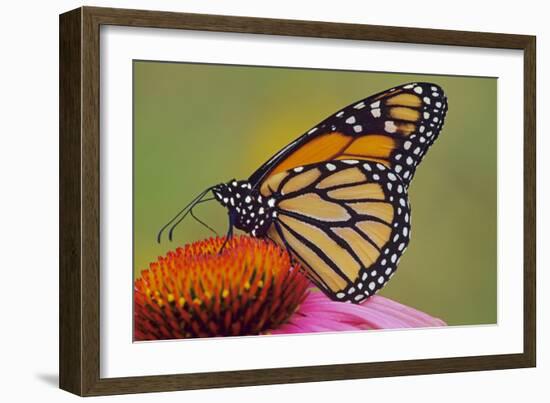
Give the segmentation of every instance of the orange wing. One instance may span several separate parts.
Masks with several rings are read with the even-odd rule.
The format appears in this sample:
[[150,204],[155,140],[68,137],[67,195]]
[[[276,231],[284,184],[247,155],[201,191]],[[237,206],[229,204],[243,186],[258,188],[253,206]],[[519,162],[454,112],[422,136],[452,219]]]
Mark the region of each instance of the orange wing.
[[428,149],[437,137],[442,127],[447,109],[447,100],[441,88],[433,83],[410,83],[397,88],[393,88],[350,105],[326,119],[295,141],[284,148],[255,172],[249,179],[253,186],[257,186],[273,175],[299,166],[326,161],[349,159],[369,160],[379,162],[392,169],[398,174],[406,185],[410,182],[418,165]]
[[400,258],[407,248],[410,234],[410,207],[406,188],[397,175],[381,164],[355,160],[333,160],[333,161],[311,164],[273,175],[263,183],[260,192],[262,197],[269,198],[275,195],[275,215],[266,236],[287,250],[302,263],[312,281],[331,298],[341,301],[360,302],[372,295],[385,285],[397,268]]

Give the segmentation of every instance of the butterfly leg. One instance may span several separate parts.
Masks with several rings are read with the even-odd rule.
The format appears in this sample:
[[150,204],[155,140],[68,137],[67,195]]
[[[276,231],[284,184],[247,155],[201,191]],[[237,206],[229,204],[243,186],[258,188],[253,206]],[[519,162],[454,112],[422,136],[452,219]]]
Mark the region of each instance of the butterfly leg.
[[226,235],[225,240],[218,254],[221,254],[223,251],[229,239],[233,237],[233,229],[234,227],[233,222],[233,218],[231,214],[229,214],[229,226],[228,231]]

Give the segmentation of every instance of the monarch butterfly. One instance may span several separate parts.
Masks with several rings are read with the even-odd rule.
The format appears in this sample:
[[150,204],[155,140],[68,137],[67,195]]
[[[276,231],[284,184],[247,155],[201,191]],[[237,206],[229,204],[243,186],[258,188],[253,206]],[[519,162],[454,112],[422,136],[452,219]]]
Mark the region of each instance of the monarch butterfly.
[[[229,222],[228,238],[232,235],[234,226],[256,237],[267,237],[289,251],[305,268],[312,281],[333,300],[360,303],[383,287],[393,274],[409,242],[411,231],[410,205],[407,190],[418,165],[439,134],[444,122],[447,109],[447,99],[439,85],[428,83],[409,83],[376,94],[349,105],[321,122],[278,152],[251,175],[248,180],[234,180],[207,188],[160,230],[158,237],[159,243],[162,232],[172,223],[168,238],[176,227],[196,204],[209,200],[216,200],[228,210]],[[213,194],[212,198],[204,199],[209,192]]]

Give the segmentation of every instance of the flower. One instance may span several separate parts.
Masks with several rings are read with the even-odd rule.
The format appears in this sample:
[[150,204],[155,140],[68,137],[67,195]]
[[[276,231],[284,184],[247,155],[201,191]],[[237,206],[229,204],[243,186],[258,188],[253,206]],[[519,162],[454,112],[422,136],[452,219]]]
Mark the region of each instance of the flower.
[[290,320],[270,333],[275,334],[302,333],[359,330],[386,329],[430,327],[446,326],[445,322],[415,309],[378,295],[372,296],[360,305],[335,301],[331,300],[321,292],[311,292]]
[[213,238],[188,245],[159,258],[134,283],[134,340],[149,340],[217,336],[233,336],[257,334],[276,328],[287,321],[306,297],[309,283],[299,265],[291,263],[288,253],[271,242],[244,236],[230,238],[222,249],[225,238]]
[[200,337],[298,333],[445,326],[444,322],[427,314],[381,296],[373,296],[360,305],[333,301],[313,286],[298,263],[292,261],[287,251],[268,241],[246,236],[231,237],[225,244],[225,238],[212,238],[178,248],[150,265],[134,283],[134,339],[138,341]]

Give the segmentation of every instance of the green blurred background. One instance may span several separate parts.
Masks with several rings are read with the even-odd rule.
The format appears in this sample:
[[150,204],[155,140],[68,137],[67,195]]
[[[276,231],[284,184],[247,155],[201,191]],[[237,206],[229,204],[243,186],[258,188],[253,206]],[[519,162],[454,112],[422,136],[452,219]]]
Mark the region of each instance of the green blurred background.
[[[439,317],[451,325],[482,324],[496,323],[497,272],[496,265],[496,151],[496,118],[497,80],[493,78],[340,71],[134,61],[134,273],[135,277],[160,255],[177,246],[208,237],[211,233],[189,217],[175,230],[175,242],[156,243],[157,231],[197,194],[209,186],[235,178],[244,179],[278,150],[328,116],[349,104],[379,91],[412,81],[429,81],[441,85],[448,96],[449,110],[441,135],[420,166],[410,188],[412,211],[412,241],[400,264],[398,272],[380,294]],[[193,209],[199,217],[225,235],[227,228],[227,212],[214,201]]]

